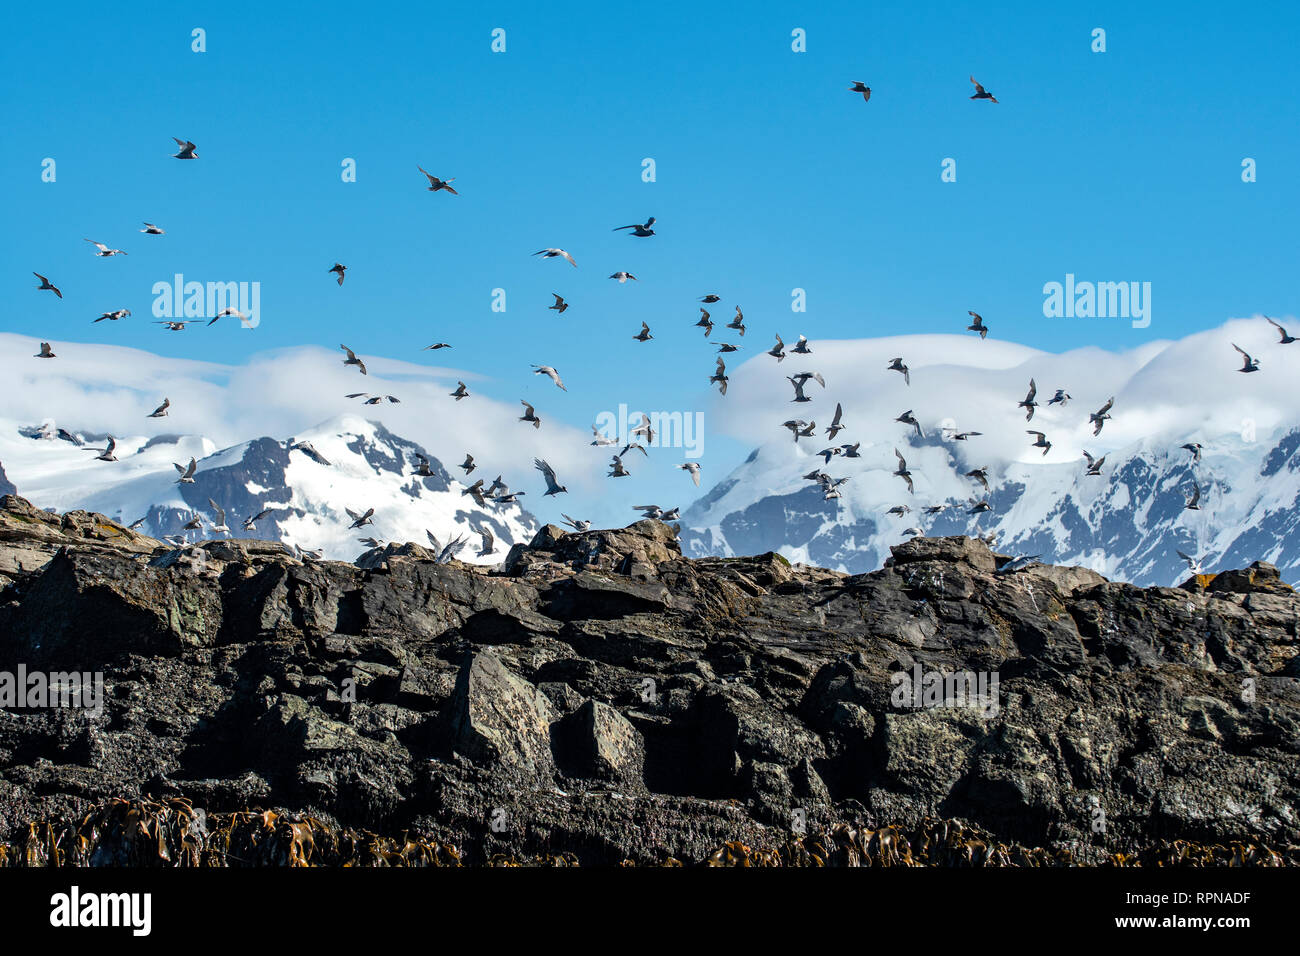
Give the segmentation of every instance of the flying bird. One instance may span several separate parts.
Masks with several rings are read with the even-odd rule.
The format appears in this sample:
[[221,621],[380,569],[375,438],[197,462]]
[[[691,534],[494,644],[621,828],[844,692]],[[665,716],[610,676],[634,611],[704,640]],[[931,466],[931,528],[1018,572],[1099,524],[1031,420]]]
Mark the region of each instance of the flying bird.
[[720,297],[715,294],[708,294],[699,298],[699,301],[710,304],[720,301]]
[[1297,338],[1290,336],[1284,327],[1268,316],[1265,316],[1266,320],[1276,328],[1280,335],[1280,344],[1290,344],[1298,340]]
[[989,483],[987,479],[987,468],[980,467],[965,473],[965,477],[970,477],[980,482],[986,492],[990,490]]
[[1083,449],[1083,454],[1087,462],[1088,467],[1085,476],[1099,476],[1106,456],[1095,458]]
[[901,357],[892,358],[890,364],[886,369],[899,372],[903,375],[906,384],[910,386],[910,374],[909,367],[903,361]]
[[256,522],[270,514],[273,509],[267,508],[254,515],[246,518],[243,523],[244,530],[249,531],[254,531]]
[[208,502],[217,519],[213,524],[211,530],[217,533],[224,533],[229,534],[230,530],[226,524],[226,512],[213,499],[209,497]]
[[1181,445],[1181,448],[1189,451],[1193,456],[1192,460],[1195,464],[1201,460],[1202,448],[1202,444],[1197,442],[1192,442]]
[[567,389],[562,382],[556,369],[546,365],[532,365],[536,372],[533,374],[541,375],[545,375],[552,379],[552,380],[559,389],[567,391]]
[[719,386],[720,394],[726,396],[729,378],[726,373],[724,360],[719,356],[716,360],[717,363],[716,370],[709,380],[710,384],[717,383]]
[[475,529],[481,538],[481,546],[476,556],[481,557],[489,556],[495,552],[494,536],[490,530],[486,528]]
[[779,364],[784,359],[785,355],[784,349],[785,345],[780,335],[776,333],[776,345],[766,353],[776,358]]
[[1194,557],[1176,549],[1176,554],[1187,563],[1189,571],[1194,575],[1199,575],[1203,573],[1202,564],[1203,559]]
[[1027,409],[1026,421],[1032,420],[1036,408],[1038,404],[1035,399],[1037,391],[1035,379],[1031,378],[1028,392],[1025,399],[1018,403],[1018,407]]
[[652,426],[651,419],[643,412],[641,415],[641,423],[630,430],[630,436],[644,435],[648,444],[653,444],[656,433]]
[[1063,408],[1072,398],[1064,389],[1058,388],[1055,392],[1054,396],[1049,400],[1048,405],[1060,404]]
[[345,366],[356,366],[363,375],[369,374],[363,361],[358,358],[352,350],[345,345],[340,344],[340,348],[346,353],[347,358],[342,361]]
[[179,475],[176,483],[194,483],[194,476],[197,464],[196,459],[192,457],[187,467],[183,466],[178,463],[173,464]]
[[115,321],[122,319],[132,314],[129,309],[121,309],[110,312],[103,312],[100,317],[94,319],[92,324],[106,320]]
[[607,475],[607,477],[617,478],[630,476],[630,472],[625,468],[620,455],[614,455],[610,464],[611,470]]
[[36,353],[35,357],[52,359],[58,356],[52,351],[50,342],[40,342],[40,352]]
[[643,224],[635,224],[618,227],[611,231],[632,230],[631,235],[637,237],[649,237],[655,235],[655,231],[651,228],[656,221],[655,217],[651,217]]
[[638,334],[633,336],[634,339],[643,342],[647,341],[653,338],[647,323],[643,321],[641,324],[641,330]]
[[792,402],[804,403],[813,401],[810,397],[806,396],[804,392],[804,387],[809,379],[815,380],[825,389],[824,379],[819,373],[813,372],[803,372],[793,376],[787,376],[787,380],[791,382],[795,389],[796,394]]
[[984,87],[975,80],[972,75],[969,80],[975,87],[975,92],[969,99],[986,99],[994,103],[998,102],[994,96],[986,91]]
[[1037,436],[1036,440],[1030,447],[1041,447],[1043,450],[1042,455],[1046,456],[1051,447],[1052,443],[1046,439],[1045,434],[1041,432],[1027,429],[1025,433]]
[[564,312],[569,308],[568,303],[558,294],[552,293],[555,303],[547,309],[554,310],[562,314]]
[[96,246],[98,251],[94,254],[98,257],[112,257],[118,255],[124,255],[128,254],[119,249],[112,249],[102,243],[88,239],[83,240],[89,242]]
[[589,530],[591,526],[591,521],[574,519],[566,514],[562,513],[563,523],[568,525],[578,532],[585,532]]
[[606,437],[601,434],[597,426],[591,426],[594,438],[590,445],[599,447],[615,445],[619,443],[618,437]]
[[713,329],[713,325],[710,314],[705,308],[700,308],[701,316],[700,320],[696,323],[696,327],[703,327],[705,330],[704,335],[707,339]]
[[986,338],[989,329],[983,322],[982,318],[979,314],[969,310],[968,313],[973,319],[973,323],[966,327],[968,331],[978,332],[982,340]]
[[459,467],[461,467],[466,475],[471,473],[477,468],[472,454],[467,454],[465,460]]
[[636,276],[626,271],[619,271],[610,275],[608,278],[615,279],[621,284],[625,284],[630,279],[634,281],[638,281]]
[[521,403],[525,408],[525,414],[520,416],[518,420],[531,423],[535,429],[540,428],[541,420],[535,413],[534,406],[521,399]]
[[543,496],[552,496],[561,493],[566,493],[567,489],[565,486],[558,484],[556,474],[553,468],[544,460],[539,458],[534,458],[534,467],[542,473],[547,486],[547,490]]
[[812,354],[812,350],[808,346],[808,341],[806,337],[801,334],[796,344],[791,350],[792,353],[797,354]]
[[327,271],[330,273],[336,273],[338,285],[342,286],[344,282],[347,267],[337,262]]
[[912,426],[915,430],[916,434],[918,438],[923,438],[924,435],[918,420],[912,414],[912,410],[907,410],[894,420],[897,422]]
[[470,395],[469,394],[467,387],[463,381],[458,381],[458,386],[456,390],[448,394],[458,401]]
[[41,285],[38,287],[38,291],[43,291],[47,290],[55,293],[57,297],[61,299],[63,297],[60,289],[53,285],[48,278],[38,273],[32,272],[41,281]]
[[164,235],[166,231],[151,223],[145,222],[143,226],[147,227],[138,231],[142,233],[152,235]]
[[535,253],[532,255],[540,255],[544,258],[551,258],[560,257],[570,262],[576,268],[576,262],[568,252],[559,248],[546,248]]
[[421,167],[417,165],[417,169],[427,177],[429,184],[428,191],[446,191],[453,195],[458,195],[457,191],[449,184],[455,180],[455,176],[445,181],[429,173]]
[[196,145],[192,142],[172,137],[179,148],[178,154],[173,154],[175,159],[190,160],[199,158]]
[[115,455],[116,442],[113,436],[107,435],[107,446],[100,454],[96,456],[96,460],[111,462],[118,460]]
[[438,342],[426,347],[421,350],[439,350],[453,347],[449,344],[444,342]]
[[153,418],[160,418],[168,415],[168,410],[171,404],[169,398],[165,397],[162,403],[146,417]]
[[1094,426],[1094,436],[1098,436],[1104,425],[1104,422],[1112,417],[1109,412],[1113,405],[1113,397],[1111,397],[1096,413],[1090,413],[1089,420]]
[[739,350],[739,346],[736,346],[729,343],[718,343],[718,353],[720,354],[734,352]]
[[1193,492],[1191,496],[1187,501],[1185,505],[1185,509],[1190,510],[1199,510],[1199,503],[1201,492],[1199,485],[1193,482]]
[[1252,357],[1234,343],[1233,346],[1243,357],[1243,364],[1242,368],[1238,369],[1239,372],[1248,373],[1259,371],[1259,362]]
[[687,462],[675,466],[680,469],[688,472],[693,480],[696,487],[700,487],[700,465],[696,462]]
[[415,475],[419,477],[435,477],[435,473],[432,470],[430,461],[424,454],[415,451],[414,455],[419,462],[416,468]]
[[736,313],[732,321],[727,324],[726,328],[736,330],[743,337],[745,333],[744,319],[743,314],[739,306],[736,306]]
[[834,440],[839,431],[844,430],[846,426],[842,424],[842,404],[837,402],[833,419],[830,425],[826,428],[826,432],[828,440]]
[[895,448],[894,453],[898,459],[899,463],[897,470],[892,474],[905,479],[910,494],[915,492],[911,472],[907,469],[906,460],[899,451]]
[[864,102],[869,102],[872,90],[861,81],[853,81],[853,86],[848,88],[849,91],[862,94],[864,98]]
[[348,530],[360,528],[368,524],[373,525],[372,517],[375,511],[375,508],[370,508],[362,514],[358,514],[349,508],[345,508],[345,512],[353,520]]
[[295,450],[300,451],[311,459],[319,464],[326,466],[330,466],[331,462],[314,447],[310,441],[295,442],[291,439],[288,445],[288,450],[292,451]]
[[207,324],[212,325],[222,317],[231,316],[237,317],[242,321],[247,320],[248,316],[244,314],[234,307],[226,307],[215,315]]

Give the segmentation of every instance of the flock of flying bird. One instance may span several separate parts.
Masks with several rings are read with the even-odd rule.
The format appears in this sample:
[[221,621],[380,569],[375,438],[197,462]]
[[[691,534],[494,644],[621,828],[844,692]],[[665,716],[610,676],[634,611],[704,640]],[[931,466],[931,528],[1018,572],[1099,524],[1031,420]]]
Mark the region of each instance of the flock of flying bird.
[[[603,436],[594,425],[592,446],[623,446],[611,459],[607,478],[621,478],[631,475],[624,458],[634,450],[646,455],[656,436],[651,420],[645,415],[624,439]],[[488,486],[481,477],[462,491],[480,506],[514,504],[524,491],[512,491],[500,475]],[[802,371],[786,377],[794,389],[793,404],[813,402],[807,391],[810,381],[826,389],[826,379],[817,371]],[[729,379],[723,355],[739,351],[740,345],[717,341],[716,365],[709,382],[727,396]],[[849,477],[834,478],[818,468],[803,477],[819,484],[825,500],[837,499]],[[804,334],[789,350],[779,333],[774,346],[765,353],[780,363],[788,356],[811,356],[812,350]],[[701,296],[697,325],[708,340],[716,326],[709,308],[722,300],[716,293]],[[534,466],[544,479],[546,497],[568,493],[547,461],[535,457]],[[425,532],[440,561],[448,561],[467,546],[463,534],[442,545],[432,532]],[[835,457],[861,458],[859,442],[831,445],[818,452],[827,467]],[[796,441],[817,436],[817,422],[793,418],[782,423]],[[655,237],[655,216],[644,221],[614,228],[640,240]],[[427,191],[458,196],[453,177],[444,180],[417,166],[428,182]],[[680,509],[650,505],[633,506],[645,517],[668,521],[679,519]],[[914,475],[901,451],[893,449],[898,465],[892,474],[902,480],[910,494],[915,494]],[[1026,411],[1025,421],[1031,421],[1040,406],[1036,382],[1031,378],[1026,396],[1017,406]],[[1095,436],[1100,435],[1114,405],[1113,397],[1088,416]],[[213,517],[207,527],[214,533],[229,533],[225,510],[209,497]],[[837,403],[832,421],[824,430],[830,441],[847,428],[842,405]],[[345,395],[369,405],[400,402],[396,396],[356,392]],[[563,248],[547,247],[532,254],[547,259],[562,259],[577,269],[576,259]],[[344,365],[367,375],[365,362],[349,347],[341,344]],[[536,363],[533,374],[547,376],[559,390],[567,390],[556,367]],[[198,160],[196,144],[174,137],[179,149],[173,156],[179,160]],[[900,373],[906,387],[911,385],[911,371],[902,356],[891,359],[885,370]],[[193,457],[187,465],[175,464],[179,484],[193,483],[198,464]],[[971,323],[964,328],[985,340],[990,330],[981,315],[970,310]],[[374,523],[374,508],[361,512],[345,509],[357,530]],[[480,558],[496,553],[494,537],[488,528],[475,528],[481,537]],[[738,304],[733,317],[722,327],[743,337],[746,332],[744,313]],[[521,400],[524,412],[518,420],[539,429],[543,422],[532,403]],[[922,426],[909,408],[894,420],[924,437]],[[1053,446],[1043,430],[1025,429],[1045,457]],[[290,441],[289,446],[328,466],[329,461],[308,443]],[[1100,476],[1105,460],[1084,450],[1088,476]],[[110,258],[128,253],[88,238],[99,258]],[[965,441],[982,433],[945,427],[940,430],[951,441]],[[968,514],[974,516],[993,510],[986,497],[969,499]],[[1234,344],[1243,361],[1241,373],[1258,372],[1260,362]],[[980,467],[963,474],[989,492],[987,468]],[[429,460],[417,452],[413,476],[432,477]],[[97,460],[115,462],[116,441],[110,434]],[[62,300],[63,292],[44,275],[33,272],[40,281],[37,291],[50,291]],[[102,313],[94,322],[123,320],[132,314],[127,308]],[[1072,397],[1060,387],[1045,404],[1064,408]],[[1195,482],[1184,507],[1198,511],[1202,488]],[[700,465],[694,461],[677,465],[700,486]],[[342,287],[348,267],[336,261],[327,271]],[[592,522],[563,515],[565,524],[576,531],[587,531]],[[247,532],[275,509],[264,509],[242,521]],[[560,293],[552,293],[554,301],[548,308],[562,314],[571,306]],[[194,319],[158,321],[170,331],[183,331]],[[466,384],[461,380],[449,395],[457,402],[471,396]],[[970,99],[999,102],[971,77],[976,90]],[[209,326],[225,316],[248,318],[230,306],[206,321]],[[869,102],[872,89],[857,81],[849,89]],[[644,321],[633,339],[643,344],[654,337]],[[1283,346],[1298,341],[1272,318]],[[638,279],[629,271],[617,271],[608,276],[621,284]],[[203,531],[203,516],[196,512],[183,529]],[[172,403],[167,398],[148,417],[165,418]],[[140,233],[163,237],[165,230],[147,221]],[[49,342],[41,342],[37,358],[56,359]],[[1198,463],[1202,452],[1199,442],[1182,445]],[[467,479],[477,466],[469,453],[461,466]],[[926,515],[936,515],[950,506],[944,503],[925,506]],[[886,512],[901,517],[913,509],[898,504]],[[83,446],[82,440],[59,428],[59,437]],[[303,559],[318,559],[321,553],[294,548]],[[1199,560],[1178,552],[1193,570],[1199,570]],[[371,536],[358,540],[374,548],[383,542]],[[447,342],[436,342],[424,350],[450,349]],[[904,534],[922,534],[921,528],[907,528]],[[143,517],[130,526],[135,529],[145,521]],[[169,536],[175,544],[186,539]]]

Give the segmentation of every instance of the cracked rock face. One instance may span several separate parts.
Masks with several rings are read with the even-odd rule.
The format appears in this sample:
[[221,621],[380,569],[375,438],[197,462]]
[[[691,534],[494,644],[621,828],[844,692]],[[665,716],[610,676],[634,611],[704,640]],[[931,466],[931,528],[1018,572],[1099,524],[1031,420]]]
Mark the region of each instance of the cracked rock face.
[[1087,570],[1034,565],[1009,573],[981,541],[960,537],[907,541],[882,570],[854,576],[791,565],[781,557],[683,559],[671,527],[655,521],[578,534],[547,526],[495,571],[454,561],[441,566],[419,545],[391,545],[368,554],[364,565],[298,561],[273,542],[215,541],[178,550],[89,514],[50,515],[11,495],[0,502],[0,671],[102,671],[103,712],[14,706],[0,720],[0,843],[32,820],[75,815],[115,797],[185,798],[212,814],[264,806],[385,833],[409,831],[459,845],[470,862],[497,854],[573,853],[585,863],[702,859],[727,840],[772,847],[790,837],[792,823],[913,826],[950,817],[1022,846],[1071,849],[1076,859],[1093,862],[1169,839],[1300,844],[1296,799],[1300,784],[1300,600],[1266,563],[1165,589],[1114,584]]

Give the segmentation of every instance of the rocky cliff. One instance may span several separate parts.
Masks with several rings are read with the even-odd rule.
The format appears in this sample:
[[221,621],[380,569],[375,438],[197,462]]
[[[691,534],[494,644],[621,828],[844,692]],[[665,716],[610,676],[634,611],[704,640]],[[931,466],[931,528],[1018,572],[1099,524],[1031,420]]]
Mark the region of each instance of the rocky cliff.
[[199,809],[231,830],[251,807],[284,813],[287,859],[305,852],[293,826],[418,836],[468,862],[558,854],[587,863],[702,861],[712,854],[874,833],[915,834],[951,833],[980,833],[979,845],[1045,860],[1101,863],[1224,845],[1274,861],[1298,860],[1300,783],[1299,599],[1268,564],[1191,579],[1177,589],[1112,584],[1092,571],[1032,564],[1019,568],[970,537],[916,538],[896,547],[886,568],[857,576],[792,565],[779,556],[684,559],[670,526],[646,520],[620,530],[568,533],[548,525],[497,568],[437,562],[415,543],[371,550],[356,563],[298,561],[272,542],[223,540],[178,550],[85,511],[56,516],[7,495],[0,504],[0,672],[103,672],[102,709],[11,706],[0,714],[0,838],[40,862],[36,820],[67,827],[129,805]]

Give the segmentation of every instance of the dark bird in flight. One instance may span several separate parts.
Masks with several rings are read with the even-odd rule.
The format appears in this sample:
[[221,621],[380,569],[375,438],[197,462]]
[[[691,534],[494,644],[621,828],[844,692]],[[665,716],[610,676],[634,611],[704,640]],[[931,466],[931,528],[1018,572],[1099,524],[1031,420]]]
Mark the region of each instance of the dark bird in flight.
[[153,418],[159,418],[167,416],[170,405],[170,399],[165,397],[163,403],[161,404],[151,413],[146,417]]
[[46,290],[54,292],[60,299],[63,297],[61,292],[57,287],[50,283],[50,280],[41,274],[33,272],[36,277],[41,280],[41,284],[38,288],[38,292]]
[[356,529],[368,524],[373,525],[372,517],[376,509],[370,508],[361,515],[345,507],[345,511],[352,520],[349,530]]
[[36,353],[34,357],[47,358],[51,359],[57,357],[53,351],[49,342],[40,342],[40,352]]
[[625,284],[627,280],[639,281],[635,275],[625,271],[619,271],[610,275],[608,278],[615,279],[621,284]]
[[715,294],[707,294],[698,300],[707,304],[712,304],[720,301],[720,297]]
[[342,361],[345,366],[356,366],[363,375],[368,374],[364,362],[358,358],[352,350],[345,345],[340,344],[340,348],[346,353],[347,358]]
[[911,426],[915,429],[917,437],[924,437],[919,421],[912,415],[912,410],[907,410],[894,420],[896,421]]
[[1041,432],[1032,430],[1025,430],[1029,434],[1037,436],[1036,440],[1030,447],[1041,447],[1043,450],[1042,454],[1045,456],[1051,448],[1052,443],[1046,439],[1045,434]]
[[152,235],[164,235],[166,231],[151,223],[145,222],[143,226],[147,227],[138,231],[142,233]]
[[634,339],[643,342],[647,341],[653,338],[647,323],[643,321],[641,325],[641,330],[637,335],[633,336]]
[[987,493],[990,489],[987,477],[987,469],[982,467],[966,472],[964,476],[972,478],[980,482]]
[[522,399],[521,403],[525,408],[525,414],[519,417],[519,420],[531,423],[535,429],[540,428],[541,420],[535,413],[534,407]]
[[651,217],[643,224],[635,224],[618,227],[611,231],[632,230],[631,235],[637,237],[649,237],[655,235],[655,231],[651,228],[656,221],[655,217]]
[[868,102],[872,92],[871,88],[867,87],[862,81],[853,81],[853,85],[848,89],[849,91],[862,94],[864,98],[864,102]]
[[1243,364],[1242,368],[1238,369],[1239,372],[1248,373],[1259,371],[1259,362],[1252,357],[1234,343],[1233,346],[1243,357]]
[[556,303],[547,308],[550,310],[554,310],[562,314],[564,312],[568,309],[569,305],[559,294],[552,293]]
[[1199,485],[1194,482],[1192,495],[1187,501],[1185,505],[1185,509],[1190,510],[1199,510],[1199,503],[1201,492]]
[[344,282],[347,267],[337,262],[327,271],[330,273],[337,273],[337,282],[341,287]]
[[457,191],[449,184],[455,180],[455,176],[445,181],[429,173],[421,167],[417,166],[417,169],[425,175],[429,182],[428,191],[436,192],[441,190],[446,191],[453,195],[458,195]]
[[1035,400],[1037,390],[1035,380],[1031,378],[1031,380],[1026,398],[1018,404],[1018,407],[1027,408],[1026,421],[1032,420],[1036,408],[1038,404]]
[[905,479],[910,494],[915,492],[911,472],[907,469],[906,460],[895,447],[894,453],[898,459],[899,464],[897,470],[892,474]]
[[1064,407],[1072,397],[1063,389],[1057,388],[1054,395],[1049,401],[1048,405],[1060,404]]
[[696,323],[696,327],[703,327],[705,330],[704,335],[705,339],[709,337],[713,328],[713,324],[711,320],[711,315],[705,308],[700,308],[701,316],[700,320]]
[[904,364],[901,357],[896,357],[890,360],[890,364],[886,369],[899,372],[903,375],[906,384],[910,386],[910,371],[908,366]]
[[470,395],[464,381],[458,381],[458,386],[456,390],[448,394],[453,397],[458,401]]
[[1181,445],[1182,448],[1189,451],[1193,456],[1192,460],[1195,464],[1201,460],[1202,444],[1197,442],[1191,442]]
[[196,151],[197,147],[194,143],[174,137],[173,138],[179,149],[178,154],[173,154],[175,159],[190,160],[199,158]]
[[547,490],[543,496],[552,496],[561,493],[567,493],[567,488],[559,484],[554,469],[544,460],[535,457],[534,463],[535,468],[542,473],[547,486]]
[[1104,463],[1106,455],[1096,459],[1085,450],[1083,450],[1084,457],[1087,461],[1088,467],[1085,473],[1088,476],[1098,476],[1102,473],[1100,470]]
[[1112,417],[1109,412],[1113,405],[1113,397],[1111,397],[1096,413],[1090,413],[1089,420],[1094,426],[1094,436],[1098,436],[1104,425],[1104,422]]
[[1289,344],[1297,341],[1297,338],[1290,336],[1284,327],[1269,317],[1265,316],[1266,320],[1278,330],[1280,335],[1280,344]]
[[967,330],[977,332],[980,336],[982,340],[986,338],[989,328],[983,323],[983,319],[979,314],[969,310],[968,313],[973,319],[973,323],[967,327]]
[[720,390],[720,394],[725,396],[727,391],[727,385],[729,378],[726,374],[724,360],[718,356],[716,370],[714,374],[710,379],[710,384],[718,383]]
[[969,80],[975,87],[975,93],[969,98],[974,99],[986,99],[994,103],[998,102],[994,96],[986,91],[984,87],[975,80],[972,75]]

